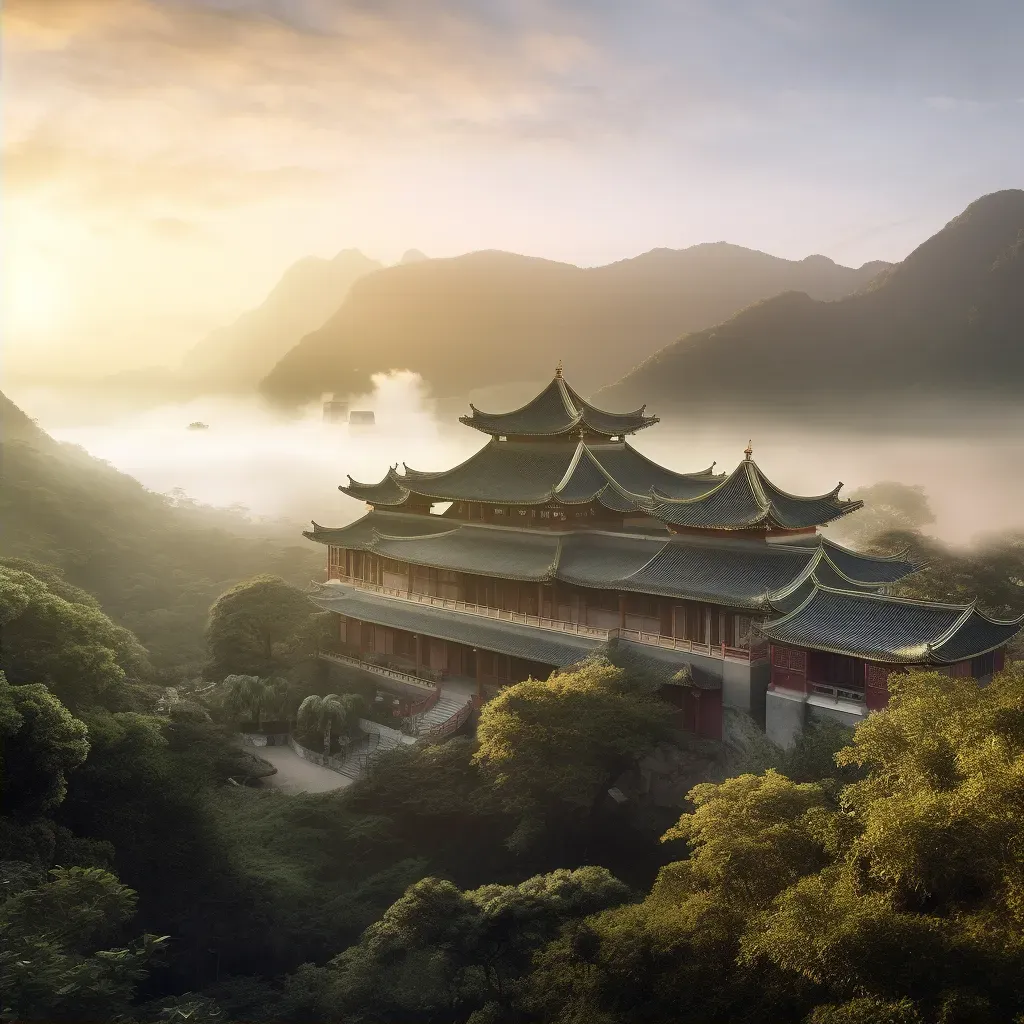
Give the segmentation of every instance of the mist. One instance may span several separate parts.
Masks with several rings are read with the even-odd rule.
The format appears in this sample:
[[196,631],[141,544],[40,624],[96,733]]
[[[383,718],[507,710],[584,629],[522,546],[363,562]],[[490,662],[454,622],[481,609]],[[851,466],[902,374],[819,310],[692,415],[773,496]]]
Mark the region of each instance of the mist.
[[[319,402],[289,418],[256,397],[206,396],[135,412],[101,405],[89,393],[58,390],[15,391],[11,396],[57,440],[73,443],[160,493],[181,492],[204,505],[245,510],[252,519],[286,520],[297,531],[312,520],[327,526],[345,525],[363,513],[366,506],[336,490],[349,474],[365,483],[379,480],[391,465],[404,463],[421,470],[444,470],[467,458],[486,441],[484,436],[459,424],[449,401],[441,414],[421,379],[414,372],[403,371],[374,375],[372,393],[349,397],[350,409],[373,410],[377,426],[362,430],[324,422]],[[732,471],[751,439],[756,461],[782,489],[803,494],[825,493],[843,480],[845,497],[860,487],[888,479],[924,486],[938,520],[928,532],[949,543],[963,544],[979,534],[1024,527],[1024,436],[1018,424],[960,439],[899,434],[884,435],[768,424],[755,419],[726,416],[698,427],[664,422],[631,438],[631,443],[647,456],[679,471],[698,471],[717,461],[716,471]],[[485,409],[511,407],[530,397],[518,387],[515,400],[473,399]],[[207,423],[208,430],[187,430],[192,421]]]

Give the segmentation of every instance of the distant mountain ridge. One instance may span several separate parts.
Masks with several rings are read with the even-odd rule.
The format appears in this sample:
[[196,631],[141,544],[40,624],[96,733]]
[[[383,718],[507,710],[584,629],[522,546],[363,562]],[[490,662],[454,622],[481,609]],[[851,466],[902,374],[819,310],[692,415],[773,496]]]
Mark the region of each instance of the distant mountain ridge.
[[761,302],[718,325],[683,337],[636,366],[616,383],[597,392],[594,400],[609,408],[631,408],[646,401],[661,415],[684,414],[682,394],[689,412],[730,403],[750,409],[796,414],[801,410],[848,409],[856,403],[878,409],[882,404],[980,395],[1019,402],[1024,390],[1024,190],[1006,190],[980,198],[901,262],[884,271],[859,292],[831,303],[790,292]]
[[232,324],[215,330],[188,352],[182,362],[182,375],[207,383],[250,390],[301,337],[320,326],[342,303],[354,281],[383,266],[356,250],[342,250],[331,260],[314,257],[304,258],[290,267],[260,306],[244,313]]
[[509,381],[548,379],[555,362],[561,357],[584,389],[596,388],[683,332],[702,329],[761,299],[797,288],[823,300],[837,299],[866,285],[887,264],[873,263],[858,269],[841,267],[821,255],[794,262],[726,243],[709,243],[681,250],[658,249],[613,264],[589,268],[493,250],[451,258],[404,262],[359,279],[335,314],[288,352],[265,378],[260,389],[274,400],[296,404],[328,391],[347,393],[367,391],[372,373],[404,368],[420,373],[438,396],[462,395]]

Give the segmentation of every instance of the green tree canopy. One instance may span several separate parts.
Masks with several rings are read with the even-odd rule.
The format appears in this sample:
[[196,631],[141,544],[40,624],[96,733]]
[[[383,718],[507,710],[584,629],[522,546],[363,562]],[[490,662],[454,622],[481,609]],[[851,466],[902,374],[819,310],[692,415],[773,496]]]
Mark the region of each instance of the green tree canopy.
[[49,880],[29,884],[15,892],[0,889],[0,1016],[5,1020],[38,1020],[59,1021],[110,1020],[128,1011],[137,984],[146,976],[147,966],[163,941],[146,934],[123,946],[121,933],[135,912],[136,894],[103,869],[63,868],[51,870]]
[[277,674],[314,653],[313,639],[318,632],[319,611],[302,591],[276,576],[261,575],[239,583],[221,595],[212,606],[207,633],[211,676],[219,679],[231,674],[269,676]]
[[570,671],[555,673],[547,681],[531,680],[506,688],[483,707],[478,728],[479,748],[474,759],[508,808],[521,816],[521,835],[527,835],[541,817],[588,812],[620,773],[653,748],[666,731],[668,721],[664,706],[647,692],[631,689],[624,671],[596,658]]
[[309,735],[319,731],[323,736],[323,753],[331,754],[332,736],[353,735],[358,731],[359,718],[366,712],[366,704],[364,698],[357,694],[349,694],[339,695],[334,693],[325,695],[310,694],[302,701],[297,714],[297,724],[300,731]]
[[774,771],[696,787],[689,796],[695,805],[664,838],[688,842],[691,857],[665,867],[645,902],[600,913],[563,935],[540,954],[526,1003],[549,1019],[561,1021],[674,1019],[674,1008],[686,1004],[690,1019],[710,1022],[806,1020],[811,1024],[857,1024],[870,1021],[998,1024],[1024,1014],[1024,809],[1020,799],[1024,754],[1024,665],[1017,663],[983,689],[971,680],[924,672],[893,678],[890,708],[867,718],[836,760],[859,775],[845,785],[792,782]]
[[50,812],[60,804],[66,794],[68,775],[86,760],[89,749],[86,725],[74,717],[42,684],[12,686],[0,671],[0,805],[4,815],[26,820]]
[[459,1019],[488,1004],[509,1007],[535,953],[567,923],[626,901],[631,891],[602,868],[589,867],[537,876],[516,885],[488,885],[468,892],[438,878],[426,878],[410,887],[362,937],[359,943],[338,957],[315,984],[306,986],[317,994],[316,1005],[308,1008],[321,1015],[338,1012],[388,1020]]
[[229,675],[224,679],[219,688],[226,709],[235,715],[246,714],[259,725],[264,715],[268,713],[274,713],[283,705],[285,698],[285,685],[283,681],[250,675]]
[[127,680],[148,673],[146,652],[128,630],[116,625],[94,605],[71,602],[50,591],[47,585],[29,573],[0,566],[0,666],[12,684],[43,683],[66,705],[73,710],[123,699],[123,688]]

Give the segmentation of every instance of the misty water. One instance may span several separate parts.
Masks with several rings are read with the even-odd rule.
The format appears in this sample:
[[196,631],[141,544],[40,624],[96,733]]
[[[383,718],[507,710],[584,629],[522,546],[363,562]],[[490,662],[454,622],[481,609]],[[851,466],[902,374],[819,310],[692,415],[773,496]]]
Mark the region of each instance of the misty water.
[[[95,399],[54,391],[15,392],[11,396],[55,438],[78,445],[160,493],[180,489],[197,501],[219,507],[242,506],[254,517],[290,520],[297,530],[312,519],[324,525],[343,525],[361,514],[365,506],[336,490],[349,474],[360,481],[379,481],[390,465],[406,463],[419,470],[444,470],[470,456],[487,438],[459,424],[455,416],[440,417],[415,374],[397,373],[374,377],[374,393],[352,399],[351,408],[373,410],[378,425],[363,430],[323,422],[319,403],[296,417],[284,416],[256,399],[213,396],[131,412],[106,411]],[[887,478],[925,486],[938,520],[930,532],[959,544],[982,532],[1024,527],[1024,431],[1020,422],[1008,422],[967,437],[862,434],[851,431],[775,426],[724,413],[721,420],[683,427],[666,422],[637,434],[631,441],[643,454],[679,471],[697,471],[717,460],[716,471],[733,469],[751,439],[757,463],[783,490],[807,494],[824,493],[843,480],[843,494]],[[209,430],[187,430],[193,420],[209,424]]]

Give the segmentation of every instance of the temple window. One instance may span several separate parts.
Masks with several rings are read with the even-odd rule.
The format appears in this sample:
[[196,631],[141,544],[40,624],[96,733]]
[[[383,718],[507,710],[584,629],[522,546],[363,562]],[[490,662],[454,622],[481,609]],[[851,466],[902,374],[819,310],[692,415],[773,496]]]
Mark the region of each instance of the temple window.
[[810,651],[808,658],[808,676],[812,681],[853,689],[863,689],[863,664],[861,660],[844,655],[818,651]]

